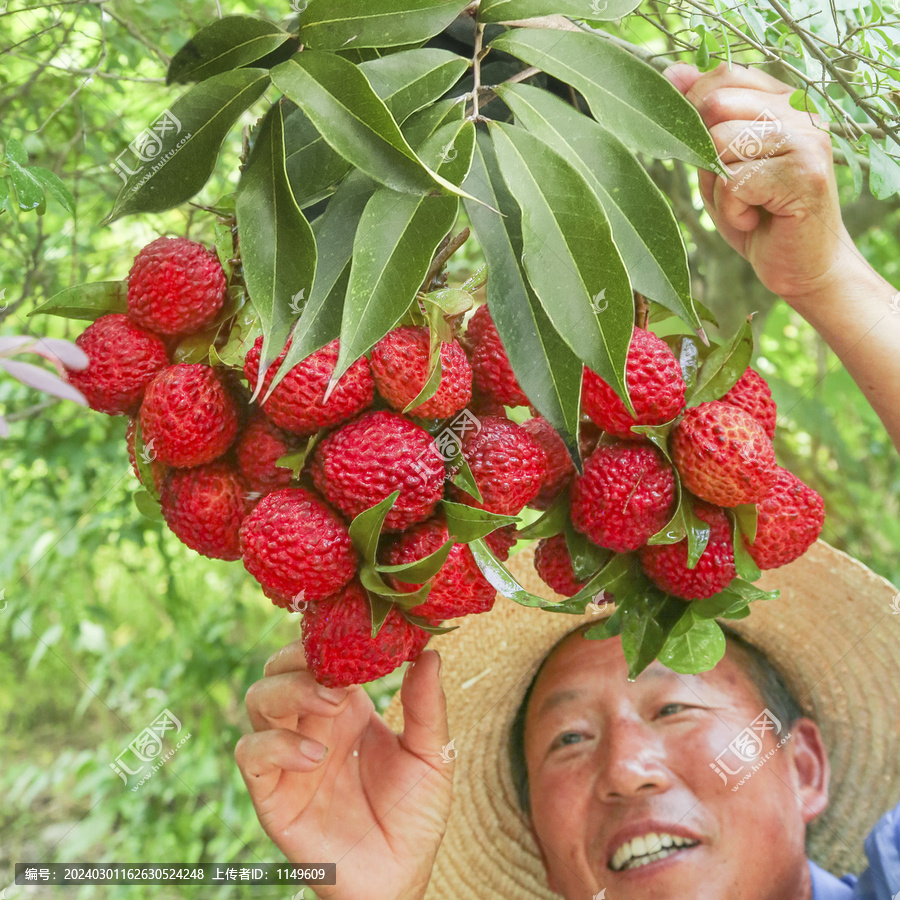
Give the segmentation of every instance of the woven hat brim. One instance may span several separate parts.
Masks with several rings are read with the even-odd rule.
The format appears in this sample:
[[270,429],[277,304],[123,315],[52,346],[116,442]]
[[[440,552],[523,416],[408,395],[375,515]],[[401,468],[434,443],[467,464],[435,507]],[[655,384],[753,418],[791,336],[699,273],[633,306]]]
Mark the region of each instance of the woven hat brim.
[[[804,556],[790,565],[763,573],[759,586],[782,591],[778,600],[754,602],[750,617],[728,623],[765,653],[781,671],[798,700],[812,713],[821,728],[831,764],[831,797],[827,811],[809,828],[809,857],[838,875],[866,868],[863,840],[878,818],[900,800],[900,618],[891,608],[898,589],[850,556],[819,540]],[[490,613],[464,617],[455,631],[433,637],[427,645],[440,651],[449,725],[456,753],[453,801],[448,825],[425,900],[456,900],[460,895],[475,900],[552,900],[559,896],[548,889],[539,853],[517,804],[506,750],[513,717],[541,660],[558,639],[591,617],[556,614],[524,607],[500,595]],[[533,568],[533,548],[528,548],[511,557],[509,567],[525,589],[549,599],[563,600],[540,581]],[[384,714],[385,722],[397,732],[403,729],[399,691]]]

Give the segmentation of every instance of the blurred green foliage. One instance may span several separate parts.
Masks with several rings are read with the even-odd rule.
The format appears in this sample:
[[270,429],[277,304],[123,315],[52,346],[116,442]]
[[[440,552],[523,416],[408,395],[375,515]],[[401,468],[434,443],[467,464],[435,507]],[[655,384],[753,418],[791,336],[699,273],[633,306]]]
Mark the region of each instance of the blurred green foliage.
[[[299,637],[300,618],[271,606],[239,563],[216,562],[197,557],[162,527],[139,517],[131,498],[136,486],[124,447],[125,420],[45,399],[9,378],[0,378],[0,407],[11,421],[11,437],[0,444],[0,656],[0,795],[0,888],[11,883],[15,861],[235,862],[283,861],[260,827],[233,758],[234,744],[247,729],[243,696],[273,651]],[[181,89],[164,87],[165,64],[190,33],[216,15],[216,4],[163,0],[106,5],[76,2],[17,12],[15,0],[0,18],[5,53],[0,78],[0,140],[21,139],[31,161],[58,173],[77,199],[74,218],[51,198],[42,218],[8,204],[0,216],[0,283],[7,306],[0,313],[0,335],[29,333],[75,338],[85,323],[46,318],[26,319],[27,312],[68,284],[124,278],[136,251],[159,233],[183,234],[211,243],[211,219],[195,206],[98,227],[121,183],[109,164]],[[896,582],[900,581],[900,459],[859,390],[810,327],[780,302],[758,317],[758,367],[769,380],[780,409],[776,444],[780,461],[826,496],[826,539]],[[109,766],[131,741],[165,707],[181,720],[190,739],[147,784],[132,793]],[[878,204],[866,193],[856,204],[878,205],[879,229],[858,229],[860,247],[874,266],[896,285],[900,280],[897,202]],[[722,295],[708,272],[734,254],[685,225],[699,292],[712,309],[739,316],[751,311],[740,297]],[[236,130],[225,146],[216,174],[196,202],[209,202],[228,190],[241,148]],[[65,897],[156,898],[183,896],[165,887],[68,888]],[[479,265],[479,250],[471,240],[454,259],[450,282],[459,282]],[[217,888],[215,897],[290,897],[299,888]],[[254,13],[278,20],[291,11],[285,5],[235,3],[228,13]],[[367,689],[382,709],[399,686],[402,669]],[[845,199],[852,197],[850,174],[839,172]]]

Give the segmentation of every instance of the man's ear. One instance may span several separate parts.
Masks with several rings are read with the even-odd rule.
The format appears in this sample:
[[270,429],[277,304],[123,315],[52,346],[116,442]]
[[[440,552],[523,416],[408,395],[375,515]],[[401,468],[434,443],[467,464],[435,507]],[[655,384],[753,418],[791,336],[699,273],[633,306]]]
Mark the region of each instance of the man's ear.
[[795,773],[798,797],[802,802],[802,814],[804,822],[808,824],[823,812],[827,805],[829,796],[830,767],[827,752],[819,729],[815,722],[808,718],[800,718],[791,726],[791,756]]
[[556,893],[560,893],[558,888],[555,883],[549,866],[547,856],[540,840],[537,834],[530,813],[526,819],[527,826],[538,849],[541,859],[549,889]]

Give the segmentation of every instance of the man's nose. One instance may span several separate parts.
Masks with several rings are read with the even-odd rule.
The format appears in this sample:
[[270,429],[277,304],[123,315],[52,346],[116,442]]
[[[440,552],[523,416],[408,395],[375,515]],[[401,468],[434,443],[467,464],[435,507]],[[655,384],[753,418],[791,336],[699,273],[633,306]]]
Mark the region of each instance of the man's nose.
[[596,793],[601,800],[612,801],[626,799],[641,795],[663,792],[671,786],[672,778],[666,764],[664,748],[658,736],[654,734],[647,724],[634,717],[622,716],[609,724],[603,743],[598,749],[598,766],[596,780]]

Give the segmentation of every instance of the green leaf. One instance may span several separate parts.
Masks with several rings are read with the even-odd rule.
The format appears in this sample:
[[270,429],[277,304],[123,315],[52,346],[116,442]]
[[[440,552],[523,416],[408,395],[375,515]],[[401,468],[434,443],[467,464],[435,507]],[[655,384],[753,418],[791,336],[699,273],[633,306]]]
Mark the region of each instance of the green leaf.
[[7,160],[17,163],[21,167],[28,167],[28,154],[24,146],[20,140],[16,138],[10,138],[6,141],[5,148],[5,155]]
[[448,27],[468,4],[468,0],[368,0],[364,5],[355,0],[311,0],[301,19],[299,36],[305,45],[318,50],[342,50],[350,48],[401,46],[426,40]]
[[537,519],[527,526],[519,530],[518,534],[520,539],[530,540],[547,538],[557,535],[563,531],[568,520],[569,499],[568,493],[565,489],[554,501],[550,507]]
[[160,501],[159,493],[156,486],[152,464],[157,457],[153,445],[155,439],[151,439],[150,443],[145,445],[142,435],[142,431],[139,417],[135,421],[134,444],[134,450],[135,466],[139,474],[139,480],[144,487],[144,491],[153,503],[158,506]]
[[616,134],[630,149],[661,158],[675,157],[691,164],[715,171],[719,168],[715,146],[697,110],[668,79],[627,51],[596,35],[582,31],[562,32],[557,30],[521,28],[502,33],[490,43],[491,48],[504,51],[571,85],[581,92],[598,122]]
[[435,626],[429,623],[428,620],[416,616],[405,610],[401,610],[401,615],[410,622],[420,628],[432,634],[442,634],[447,633],[460,627],[459,625],[449,626]]
[[291,35],[272,23],[256,17],[235,15],[222,18],[203,28],[181,47],[170,61],[165,84],[198,82],[215,75],[245,66],[262,58],[290,39]]
[[723,658],[726,648],[726,642],[721,627],[712,619],[696,619],[691,612],[691,607],[687,607],[688,613],[673,628],[659,654],[659,660],[675,672],[686,674],[695,674],[712,669]]
[[45,168],[38,166],[33,166],[28,169],[28,173],[44,187],[60,204],[68,213],[75,213],[75,200],[69,189],[56,174]]
[[359,571],[360,582],[369,593],[391,601],[401,607],[407,609],[417,606],[426,600],[433,584],[429,582],[419,587],[416,591],[407,593],[389,586],[369,562],[364,562]]
[[498,529],[519,521],[517,517],[501,515],[444,499],[441,503],[445,517],[450,537],[458,543],[467,543],[484,537]]
[[480,22],[491,23],[507,22],[554,15],[562,15],[577,19],[597,21],[606,21],[620,19],[630,13],[640,5],[641,0],[483,0],[479,6],[477,17]]
[[750,582],[758,580],[762,575],[761,571],[749,553],[743,541],[739,519],[732,509],[727,509],[732,527],[732,534],[735,570],[740,578]]
[[236,315],[224,346],[217,351],[215,347],[211,347],[209,352],[211,365],[219,365],[241,369],[248,351],[262,332],[261,325],[259,317],[251,303],[245,302]]
[[[403,123],[411,114],[433,102],[451,88],[466,67],[466,61],[455,54],[437,49],[424,48],[395,54],[358,65],[375,92],[383,101],[398,123]],[[299,108],[285,117],[285,140],[287,152],[287,171],[299,204],[303,207],[325,198],[352,166],[327,143],[307,115]]]
[[567,549],[570,556],[574,575],[577,581],[586,582],[600,571],[609,561],[612,555],[612,551],[597,546],[586,537],[575,529],[570,520],[566,519],[564,529]]
[[636,586],[631,593],[631,602],[622,611],[621,638],[624,655],[629,669],[628,677],[631,682],[658,657],[670,634],[678,623],[689,612],[689,604],[653,588],[646,590]]
[[668,462],[672,462],[668,447],[668,438],[674,426],[674,420],[659,426],[649,426],[641,425],[631,426],[631,432],[644,436],[659,449]]
[[371,638],[375,639],[389,613],[394,606],[390,601],[367,590],[366,593],[370,608],[372,623]]
[[[458,211],[458,201],[455,197],[402,194],[387,188],[379,188],[371,197],[360,220],[354,243],[353,257],[342,318],[339,357],[332,376],[332,383],[336,382],[353,362],[369,351],[402,317],[414,299],[439,244],[453,225]],[[439,167],[450,178],[462,181],[469,168],[474,140],[474,124],[454,122],[442,127],[421,146],[424,157],[439,159],[439,155],[448,142],[455,142],[457,156]]]
[[452,477],[451,482],[472,497],[478,503],[483,503],[483,497],[468,462],[460,452],[457,456],[450,464],[451,470],[455,469],[455,473]]
[[766,591],[753,584],[747,582],[740,578],[734,578],[725,590],[732,593],[738,597],[750,602],[758,600],[770,600],[777,599],[780,595],[780,590]]
[[43,185],[31,174],[29,170],[24,168],[13,159],[8,158],[7,162],[8,170],[8,176],[15,189],[17,203],[20,209],[25,210],[38,209],[40,215],[40,208],[45,202],[45,195]]
[[[522,213],[523,264],[530,282],[555,329],[584,364],[604,378],[629,407],[624,375],[626,356],[633,329],[634,305],[631,283],[612,237],[604,210],[582,176],[552,148],[534,135],[515,126],[492,122],[491,132],[500,170]],[[607,305],[599,312],[595,300],[602,295]]]
[[276,467],[286,468],[291,470],[294,478],[299,478],[302,470],[308,457],[315,447],[319,439],[320,433],[318,433],[309,437],[304,446],[278,458],[275,463]]
[[127,314],[127,280],[126,281],[100,282],[76,285],[68,287],[59,292],[32,311],[28,315],[48,314],[68,318],[92,321],[102,316],[113,313]]
[[290,349],[274,377],[264,400],[268,398],[281,380],[296,364],[339,336],[344,299],[349,279],[354,239],[364,210],[376,187],[375,182],[357,170],[348,176],[330,200],[324,213],[315,220],[313,227],[318,254],[316,271],[312,289],[292,334]]
[[634,289],[670,309],[694,329],[700,329],[701,323],[692,301],[687,256],[680,230],[668,201],[635,157],[619,139],[592,120],[546,90],[523,84],[499,85],[497,92],[514,114],[518,123],[548,143],[584,177],[608,215],[613,237],[627,268]]
[[687,392],[692,391],[696,382],[700,367],[708,352],[708,348],[701,344],[691,335],[671,335],[664,339],[671,349],[678,360]]
[[756,538],[758,519],[758,506],[755,504],[743,504],[730,508],[736,519],[740,529],[750,543],[754,542]]
[[394,565],[377,565],[376,570],[382,574],[392,574],[399,580],[408,584],[421,584],[432,578],[442,567],[456,542],[449,538],[440,548],[420,559],[409,563]]
[[364,560],[374,564],[377,557],[377,546],[385,518],[401,493],[398,489],[377,504],[358,514],[353,520],[349,528],[351,540],[360,555]]
[[[137,156],[131,145],[118,156],[112,165],[117,171],[130,173],[115,202],[112,210],[100,224],[108,224],[125,215],[142,212],[162,212],[189,200],[205,185],[214,168],[220,147],[237,118],[263,94],[269,83],[268,71],[261,69],[247,68],[216,75],[194,86],[175,101],[170,109],[163,112],[142,135],[147,139],[139,145],[141,156]],[[121,158],[130,154],[128,163]]]
[[559,335],[525,279],[519,266],[522,249],[519,208],[508,191],[498,168],[489,136],[482,134],[478,137],[471,173],[463,186],[502,213],[502,217],[480,205],[466,201],[465,208],[484,253],[488,269],[487,298],[492,317],[519,384],[536,408],[559,433],[577,466],[581,467],[578,445],[581,388],[583,365]]
[[881,200],[887,199],[900,191],[900,164],[883,150],[871,137],[867,135],[869,146],[869,159],[870,163],[869,182],[870,191],[875,198]]
[[753,352],[753,335],[749,321],[746,321],[728,342],[724,343],[711,352],[698,373],[696,385],[686,400],[685,408],[693,407],[703,403],[719,399],[727,393],[744,373],[750,364]]
[[282,109],[280,104],[274,104],[264,119],[237,188],[235,209],[241,242],[241,255],[244,279],[253,305],[261,321],[264,338],[259,367],[259,386],[263,383],[265,372],[283,349],[292,322],[297,316],[297,298],[304,296],[312,287],[316,266],[316,244],[312,229],[296,203],[285,171]]
[[692,612],[695,618],[709,618],[728,617],[739,609],[748,608],[748,601],[726,588],[726,589],[712,596],[698,600],[691,601]]
[[145,518],[155,522],[165,522],[159,503],[153,499],[149,493],[145,490],[140,490],[133,495],[135,505],[139,513]]
[[861,195],[864,182],[863,171],[856,151],[850,143],[838,135],[832,132],[830,135],[832,139],[843,152],[849,170],[850,170],[853,182],[853,196],[850,198],[851,202],[858,200]]
[[459,189],[424,164],[410,147],[384,102],[377,96],[363,73],[353,64],[333,54],[306,50],[271,70],[272,82],[307,114],[328,144],[351,164],[386,186],[400,192],[422,195],[442,189],[452,194],[460,194]]

